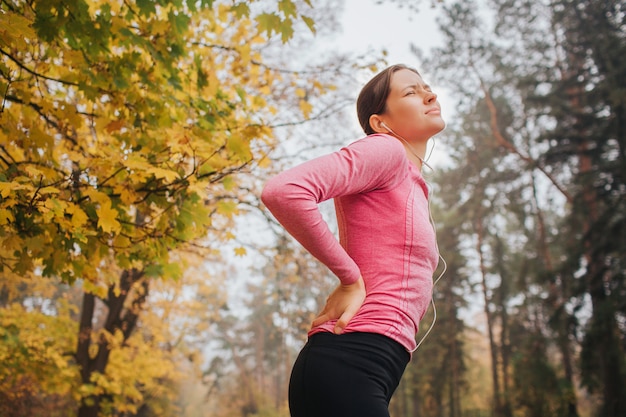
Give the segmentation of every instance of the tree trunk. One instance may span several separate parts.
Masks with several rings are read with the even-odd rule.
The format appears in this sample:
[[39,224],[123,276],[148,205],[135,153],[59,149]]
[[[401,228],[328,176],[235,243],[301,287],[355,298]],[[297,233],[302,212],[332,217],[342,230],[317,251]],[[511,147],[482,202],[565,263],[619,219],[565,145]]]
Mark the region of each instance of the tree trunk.
[[417,372],[413,372],[413,382],[411,388],[410,395],[405,404],[408,405],[410,400],[410,411],[406,413],[406,407],[405,410],[405,416],[420,416],[421,407],[420,406],[420,401],[424,398],[420,397],[419,384],[419,376]]
[[[91,376],[93,372],[91,365],[91,360],[89,356],[89,348],[91,344],[92,324],[95,307],[95,296],[90,293],[84,293],[82,307],[79,331],[78,344],[76,356],[77,362],[81,369],[81,380],[83,384],[89,384]],[[98,411],[97,398],[89,397],[82,400],[78,413],[78,417],[97,417]]]
[[456,312],[455,304],[452,301],[454,296],[451,285],[446,288],[446,297],[451,301],[446,304],[447,315],[452,323],[449,339],[449,348],[450,356],[448,372],[449,406],[449,417],[458,417],[460,411],[459,402],[459,374],[461,373],[457,341]]
[[494,246],[496,267],[501,280],[500,286],[497,290],[498,297],[496,299],[498,306],[501,329],[500,336],[501,378],[502,376],[502,416],[507,417],[512,417],[512,409],[510,397],[510,352],[511,350],[509,336],[509,318],[507,308],[507,301],[510,296],[510,285],[511,278],[504,262],[505,255],[504,244],[497,234],[495,235],[496,242]]
[[[449,392],[449,417],[457,417],[460,415],[459,398],[459,373],[460,375],[456,338],[452,336],[451,340],[450,353],[451,362],[450,367]],[[454,306],[450,302],[450,309],[453,310]],[[454,310],[450,313],[454,314]]]
[[484,304],[484,310],[487,322],[487,326],[490,349],[491,361],[492,382],[493,386],[493,402],[494,414],[498,417],[502,415],[502,410],[501,393],[498,368],[498,348],[495,340],[493,316],[490,310],[490,299],[488,293],[488,288],[486,280],[487,274],[487,270],[483,253],[482,248],[484,240],[484,231],[481,219],[476,219],[475,224],[475,229],[477,236],[476,248],[479,256],[481,276],[481,281]]
[[[117,331],[121,331],[124,336],[123,341],[128,340],[136,325],[140,311],[144,304],[148,293],[148,281],[144,280],[140,291],[128,309],[124,311],[124,306],[131,289],[143,278],[143,272],[135,269],[123,271],[120,278],[119,293],[113,285],[109,287],[107,299],[103,300],[108,310],[103,330],[112,335]],[[89,355],[89,351],[94,324],[95,296],[84,292],[79,331],[79,337],[76,358],[77,362],[81,369],[81,379],[83,384],[90,384],[92,375],[96,373],[104,374],[111,351],[105,336],[101,335],[98,345],[97,353],[93,359]],[[92,396],[81,399],[77,417],[97,417],[100,409],[100,402],[104,396]]]

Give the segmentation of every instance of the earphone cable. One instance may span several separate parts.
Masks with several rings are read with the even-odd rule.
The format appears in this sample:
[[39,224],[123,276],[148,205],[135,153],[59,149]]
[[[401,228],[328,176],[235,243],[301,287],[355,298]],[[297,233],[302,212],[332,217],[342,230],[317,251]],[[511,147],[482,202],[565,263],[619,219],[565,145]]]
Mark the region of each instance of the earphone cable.
[[436,322],[437,318],[437,313],[436,306],[434,298],[434,292],[435,288],[438,283],[443,277],[446,272],[448,267],[445,259],[440,253],[438,244],[437,239],[437,228],[433,218],[431,209],[430,204],[432,196],[432,189],[429,185],[428,209],[429,219],[431,224],[433,228],[435,235],[435,246],[437,254],[443,265],[442,270],[436,279],[434,280],[432,289],[431,298],[431,304],[433,308],[433,319],[428,329],[424,335],[416,345],[414,349],[409,352],[414,353],[421,345],[428,336],[432,330]]

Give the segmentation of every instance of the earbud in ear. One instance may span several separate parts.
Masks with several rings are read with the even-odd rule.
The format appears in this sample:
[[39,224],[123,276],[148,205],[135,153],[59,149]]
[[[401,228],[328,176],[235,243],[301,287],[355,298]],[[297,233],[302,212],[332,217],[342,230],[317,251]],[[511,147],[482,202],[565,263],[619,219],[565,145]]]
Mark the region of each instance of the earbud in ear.
[[381,120],[381,127],[382,127],[386,129],[387,129],[389,134],[395,135],[395,132],[383,122]]

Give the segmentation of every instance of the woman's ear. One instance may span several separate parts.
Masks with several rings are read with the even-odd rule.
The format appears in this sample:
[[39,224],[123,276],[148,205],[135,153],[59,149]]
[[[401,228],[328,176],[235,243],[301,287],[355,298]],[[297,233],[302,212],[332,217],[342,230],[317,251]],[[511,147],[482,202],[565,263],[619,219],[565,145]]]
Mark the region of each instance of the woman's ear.
[[389,129],[387,128],[379,114],[372,114],[369,119],[369,123],[371,128],[377,133],[390,133]]

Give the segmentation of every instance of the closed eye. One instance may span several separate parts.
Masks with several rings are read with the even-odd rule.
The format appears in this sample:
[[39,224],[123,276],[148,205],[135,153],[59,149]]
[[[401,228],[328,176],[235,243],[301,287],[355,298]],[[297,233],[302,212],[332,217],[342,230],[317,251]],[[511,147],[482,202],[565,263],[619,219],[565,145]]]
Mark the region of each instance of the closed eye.
[[418,94],[418,92],[424,92],[430,95],[430,94],[434,94],[429,84],[414,84],[413,85],[409,85],[405,87],[402,91],[403,92],[403,96],[406,96]]

